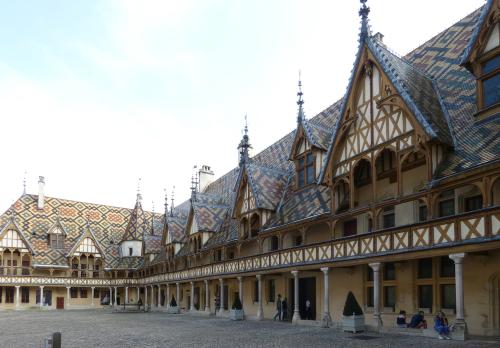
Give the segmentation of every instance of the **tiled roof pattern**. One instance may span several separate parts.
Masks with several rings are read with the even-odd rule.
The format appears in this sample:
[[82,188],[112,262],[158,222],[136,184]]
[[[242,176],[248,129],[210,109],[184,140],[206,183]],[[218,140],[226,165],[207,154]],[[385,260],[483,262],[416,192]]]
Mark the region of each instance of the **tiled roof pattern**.
[[142,241],[147,228],[146,221],[143,209],[140,201],[140,197],[138,197],[134,208],[131,213],[131,215],[124,234],[121,241],[130,240],[137,240]]
[[[15,212],[15,220],[23,237],[35,248],[35,254],[33,258],[33,263],[39,265],[49,265],[68,266],[67,255],[84,232],[87,226],[87,221],[98,242],[104,251],[105,268],[120,268],[124,262],[119,258],[118,245],[125,231],[131,215],[131,209],[121,208],[104,205],[80,202],[49,197],[45,197],[44,210],[37,210],[37,202],[38,196],[28,194],[20,197],[11,207]],[[58,216],[67,233],[64,250],[51,249],[48,243],[47,232],[54,225]],[[3,226],[10,221],[10,210],[0,216],[0,226]],[[152,212],[144,212],[145,220],[151,220]],[[158,225],[155,234],[161,235],[161,229]],[[161,215],[157,214],[156,218],[161,220]]]
[[281,198],[289,174],[281,170],[257,164],[255,161],[250,160],[250,163],[245,164],[248,180],[252,188],[254,194],[254,198],[256,202],[257,208],[262,209],[275,210]]
[[159,253],[162,248],[162,236],[160,235],[151,235],[147,234],[149,235],[145,235],[144,240],[145,250],[145,254],[149,254],[151,253],[155,254]]
[[304,119],[302,121],[305,132],[306,130],[307,137],[311,144],[323,150],[327,150],[328,148],[329,142],[331,138],[331,129],[324,128],[320,123],[316,123],[312,120],[308,120]]

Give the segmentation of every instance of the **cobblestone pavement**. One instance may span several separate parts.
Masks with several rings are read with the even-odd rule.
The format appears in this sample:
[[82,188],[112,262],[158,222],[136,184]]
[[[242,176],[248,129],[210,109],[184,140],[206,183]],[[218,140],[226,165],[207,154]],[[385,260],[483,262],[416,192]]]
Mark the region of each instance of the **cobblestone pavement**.
[[447,341],[440,341],[436,339],[410,336],[390,335],[381,335],[370,333],[353,335],[334,330],[315,327],[296,326],[286,323],[267,321],[260,322],[252,321],[233,322],[227,319],[208,318],[184,314],[174,315],[159,312],[147,313],[116,313],[85,310],[81,311],[10,311],[0,312],[0,347],[40,347],[42,338],[53,332],[58,331],[62,333],[63,347],[238,347],[371,347],[411,347],[417,344],[426,347],[500,347],[500,341],[488,341],[470,340],[465,342]]

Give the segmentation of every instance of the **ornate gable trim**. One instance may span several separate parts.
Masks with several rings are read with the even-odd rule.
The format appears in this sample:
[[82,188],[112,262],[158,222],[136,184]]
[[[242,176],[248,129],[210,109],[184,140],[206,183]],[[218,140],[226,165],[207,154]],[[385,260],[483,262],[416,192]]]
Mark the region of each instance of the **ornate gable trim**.
[[[35,253],[34,249],[27,239],[26,239],[21,231],[21,230],[15,221],[15,215],[12,215],[11,219],[4,226],[0,231],[0,244],[10,230],[15,231],[18,236],[23,243],[25,247],[25,249],[29,250],[34,256],[36,254]],[[3,247],[5,246],[0,245],[0,248],[10,247],[8,246]],[[12,246],[13,249],[16,246]]]
[[78,247],[81,245],[85,238],[90,238],[93,242],[101,257],[105,259],[105,254],[104,249],[100,244],[97,239],[92,230],[88,222],[84,230],[81,235],[75,243],[71,250],[68,252],[67,257],[71,257],[74,256],[77,251]]

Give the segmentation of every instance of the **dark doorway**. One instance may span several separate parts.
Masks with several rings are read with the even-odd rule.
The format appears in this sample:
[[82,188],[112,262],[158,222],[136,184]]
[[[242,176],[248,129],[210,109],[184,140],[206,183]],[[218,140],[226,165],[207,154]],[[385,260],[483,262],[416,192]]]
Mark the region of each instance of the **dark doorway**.
[[195,309],[198,310],[200,309],[200,289],[199,287],[195,287],[194,289],[194,293],[193,297],[194,305]]
[[223,304],[224,310],[228,310],[229,306],[228,308],[228,297],[229,299],[228,286],[226,285],[224,285],[224,302]]
[[64,309],[64,297],[57,297],[56,305],[56,309]]
[[[311,306],[309,320],[316,320],[316,278],[312,277],[306,278],[299,278],[299,306],[300,318],[304,320],[308,319],[308,314],[306,310],[306,301],[310,301]],[[288,320],[291,320],[293,316],[293,312],[295,304],[294,301],[295,298],[294,293],[294,280],[293,278],[289,280],[289,285],[288,314]]]

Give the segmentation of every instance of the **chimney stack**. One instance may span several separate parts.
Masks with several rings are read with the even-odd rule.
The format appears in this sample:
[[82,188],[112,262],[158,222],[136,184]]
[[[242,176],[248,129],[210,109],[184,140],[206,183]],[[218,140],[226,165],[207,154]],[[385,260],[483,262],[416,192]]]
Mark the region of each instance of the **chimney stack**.
[[214,174],[215,173],[211,170],[210,166],[204,165],[202,165],[199,171],[198,179],[199,181],[199,191],[202,192],[206,189],[209,184],[213,182]]
[[39,187],[38,202],[38,208],[39,210],[43,210],[44,208],[44,199],[45,197],[44,192],[45,180],[43,176],[39,176],[39,180],[38,183]]

